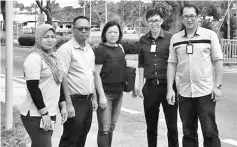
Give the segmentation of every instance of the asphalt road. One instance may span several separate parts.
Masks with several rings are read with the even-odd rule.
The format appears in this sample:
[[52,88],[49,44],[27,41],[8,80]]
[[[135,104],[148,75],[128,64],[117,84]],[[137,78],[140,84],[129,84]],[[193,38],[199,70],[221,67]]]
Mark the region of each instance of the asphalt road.
[[[226,71],[223,75],[223,97],[217,102],[216,113],[216,117],[219,129],[220,137],[222,141],[223,144],[225,144],[224,147],[230,147],[237,146],[237,114],[236,116],[237,110],[237,70],[232,70],[230,71]],[[145,123],[142,116],[137,118],[138,114],[143,114],[143,104],[142,106],[143,99],[139,98],[133,98],[131,97],[131,93],[125,93],[124,96],[122,110],[131,114],[136,114],[137,119],[140,120],[138,121],[143,120],[141,123]],[[31,48],[21,47],[14,47],[14,69],[13,73],[14,77],[21,78],[23,78],[23,72],[22,65],[24,61],[24,60],[30,52]],[[1,74],[5,74],[6,69],[5,62],[5,47],[1,46]],[[160,116],[160,121],[164,123],[164,118],[162,112]],[[181,124],[179,120],[179,125],[181,130]],[[165,127],[165,124],[160,126]],[[200,133],[199,136],[203,136]],[[128,115],[131,116],[133,115]]]

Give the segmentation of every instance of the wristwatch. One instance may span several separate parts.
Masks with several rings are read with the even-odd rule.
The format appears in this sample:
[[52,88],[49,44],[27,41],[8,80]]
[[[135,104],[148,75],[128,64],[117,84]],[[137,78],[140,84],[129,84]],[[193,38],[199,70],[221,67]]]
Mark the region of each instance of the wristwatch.
[[219,89],[221,89],[222,85],[223,84],[218,84],[215,86]]
[[40,115],[44,116],[49,114],[48,111],[45,113]]

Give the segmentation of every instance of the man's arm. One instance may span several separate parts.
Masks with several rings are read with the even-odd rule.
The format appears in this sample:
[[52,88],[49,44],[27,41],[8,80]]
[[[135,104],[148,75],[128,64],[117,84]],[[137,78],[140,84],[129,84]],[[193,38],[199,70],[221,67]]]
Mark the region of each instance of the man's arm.
[[217,101],[220,96],[221,98],[222,92],[221,94],[221,90],[220,88],[222,87],[219,87],[219,84],[223,83],[222,82],[223,64],[223,60],[219,59],[221,60],[218,60],[214,61],[215,73],[215,82],[212,95],[212,99],[215,103],[216,99]]
[[173,90],[173,86],[176,72],[177,64],[178,63],[173,63],[169,62],[168,64],[167,71],[167,90],[169,91]]
[[166,95],[167,100],[170,105],[174,105],[175,101],[175,93],[173,89],[173,86],[176,73],[177,63],[168,62],[170,63],[168,63],[167,72],[167,97]]
[[62,82],[64,94],[66,103],[66,105],[68,113],[68,117],[70,118],[75,116],[75,110],[73,105],[72,102],[71,98],[69,93],[68,82],[66,75],[65,75],[63,80]]
[[214,62],[215,70],[215,84],[221,84],[222,83],[222,79],[223,67],[223,60],[217,60]]
[[139,90],[138,88],[139,92],[139,94],[138,92],[139,96],[143,98],[142,89],[144,85],[144,69],[145,68],[141,67],[139,69],[139,88],[138,86]]

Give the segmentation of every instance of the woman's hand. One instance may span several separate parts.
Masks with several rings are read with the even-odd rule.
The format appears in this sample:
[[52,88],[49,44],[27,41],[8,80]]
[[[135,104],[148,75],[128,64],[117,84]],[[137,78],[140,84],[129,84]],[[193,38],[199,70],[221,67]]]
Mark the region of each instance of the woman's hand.
[[52,130],[51,125],[51,121],[52,121],[49,115],[43,115],[42,118],[42,129],[46,130],[44,131]]
[[107,99],[104,95],[104,97],[99,97],[99,106],[101,109],[105,109],[107,106]]
[[61,124],[65,123],[67,121],[68,113],[66,107],[65,108],[61,108]]

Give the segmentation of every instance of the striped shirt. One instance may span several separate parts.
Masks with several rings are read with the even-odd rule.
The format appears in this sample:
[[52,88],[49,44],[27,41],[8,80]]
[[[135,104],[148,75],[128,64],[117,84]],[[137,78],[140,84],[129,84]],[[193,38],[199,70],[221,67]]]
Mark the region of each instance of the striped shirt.
[[[170,50],[168,62],[177,63],[176,79],[178,91],[181,96],[186,97],[199,97],[210,94],[212,91],[214,86],[214,82],[213,61],[222,60],[223,56],[221,48],[217,34],[214,31],[200,27],[198,27],[195,34],[192,38],[188,38],[185,30],[180,31],[172,36],[170,44]],[[187,54],[186,47],[189,43],[193,45],[193,54]]]

